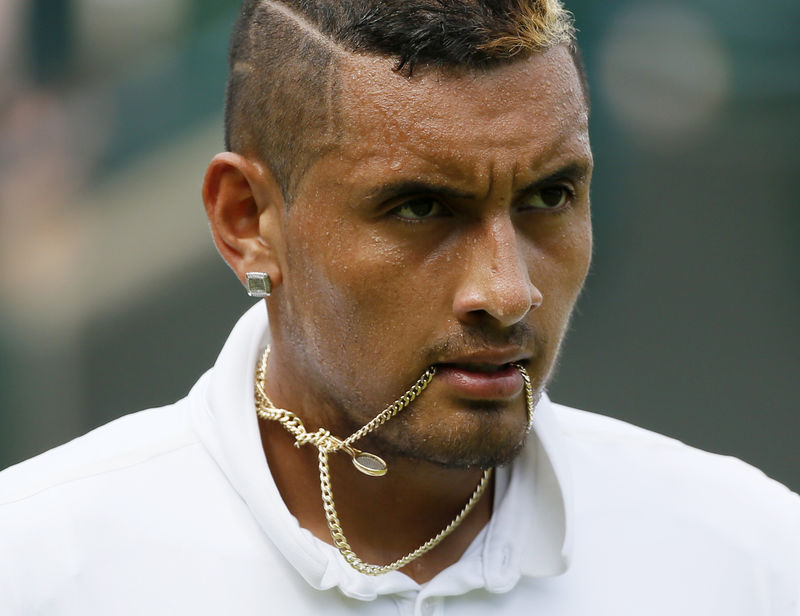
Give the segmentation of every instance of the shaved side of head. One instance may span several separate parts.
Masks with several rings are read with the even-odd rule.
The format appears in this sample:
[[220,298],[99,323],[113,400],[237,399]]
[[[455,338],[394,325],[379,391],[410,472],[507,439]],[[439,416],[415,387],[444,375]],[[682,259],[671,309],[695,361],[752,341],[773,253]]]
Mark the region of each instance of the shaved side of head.
[[584,71],[577,47],[571,14],[556,0],[245,0],[234,28],[229,51],[229,74],[225,111],[225,145],[228,150],[260,159],[269,167],[279,185],[288,206],[299,179],[316,158],[335,146],[337,137],[337,74],[341,58],[348,54],[378,55],[396,60],[395,68],[411,77],[416,65],[450,68],[489,69],[559,45],[569,46],[586,90]]

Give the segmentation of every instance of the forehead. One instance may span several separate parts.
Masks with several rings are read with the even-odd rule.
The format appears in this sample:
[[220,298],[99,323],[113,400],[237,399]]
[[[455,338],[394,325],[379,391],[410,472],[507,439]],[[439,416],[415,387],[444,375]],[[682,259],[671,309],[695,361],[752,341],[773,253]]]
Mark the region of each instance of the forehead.
[[393,61],[385,58],[352,55],[343,60],[339,73],[339,93],[336,104],[339,121],[340,156],[349,152],[359,156],[381,152],[387,154],[413,151],[427,158],[464,158],[470,153],[513,156],[525,148],[530,156],[543,157],[552,149],[573,142],[575,147],[588,149],[588,114],[577,71],[569,51],[564,47],[558,47],[510,64],[488,69],[444,69],[425,67],[417,68],[411,78],[392,70]]

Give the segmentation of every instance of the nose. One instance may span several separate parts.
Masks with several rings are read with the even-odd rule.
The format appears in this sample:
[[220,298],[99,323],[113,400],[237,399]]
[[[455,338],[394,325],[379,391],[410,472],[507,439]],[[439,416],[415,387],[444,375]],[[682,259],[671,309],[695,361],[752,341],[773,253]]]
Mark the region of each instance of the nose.
[[500,216],[484,225],[467,239],[464,254],[466,259],[464,276],[454,298],[453,306],[454,314],[461,322],[474,324],[489,318],[506,328],[518,322],[532,310],[538,307],[543,302],[543,295],[531,280],[529,266],[524,257],[520,240],[510,217]]

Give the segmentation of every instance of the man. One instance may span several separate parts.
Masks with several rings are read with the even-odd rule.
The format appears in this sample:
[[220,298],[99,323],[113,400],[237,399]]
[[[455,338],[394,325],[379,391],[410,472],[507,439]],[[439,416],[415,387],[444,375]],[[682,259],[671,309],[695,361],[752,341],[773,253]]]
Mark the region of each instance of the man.
[[4,473],[0,486],[0,610],[4,614],[328,614],[797,614],[800,573],[800,505],[798,497],[739,461],[713,456],[625,424],[553,404],[543,394],[591,258],[589,187],[592,169],[586,91],[570,18],[556,0],[373,2],[246,1],[232,37],[226,122],[228,151],[213,158],[204,180],[203,196],[217,249],[253,295],[265,297],[237,325],[214,366],[181,403],[132,415]]

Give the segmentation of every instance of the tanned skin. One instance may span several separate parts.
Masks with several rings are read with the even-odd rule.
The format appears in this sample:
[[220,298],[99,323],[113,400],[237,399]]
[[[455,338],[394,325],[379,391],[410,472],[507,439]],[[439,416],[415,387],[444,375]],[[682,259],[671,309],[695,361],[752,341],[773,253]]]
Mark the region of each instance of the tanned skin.
[[[526,415],[522,386],[470,388],[471,377],[484,378],[493,366],[521,360],[540,394],[552,370],[570,315],[588,269],[591,252],[589,192],[592,165],[586,103],[572,56],[564,45],[511,63],[487,69],[417,68],[411,78],[395,71],[392,59],[354,54],[343,62],[340,93],[341,131],[337,146],[314,161],[300,179],[289,208],[269,168],[255,157],[223,152],[209,164],[202,193],[218,250],[243,281],[247,270],[268,272],[274,292],[267,300],[272,347],[266,378],[267,393],[276,405],[299,414],[309,432],[323,427],[345,438],[405,391],[431,363],[440,371],[417,401],[358,445],[387,459],[390,473],[379,479],[358,474],[345,454],[331,455],[331,474],[340,520],[355,551],[364,561],[382,565],[403,556],[445,527],[464,505],[480,479],[483,467],[510,461],[525,439]],[[276,422],[261,422],[260,427],[267,462],[286,505],[302,526],[324,541],[331,542],[320,499],[316,448],[293,446],[293,438]],[[422,584],[456,561],[492,516],[491,489],[459,528],[436,548],[400,570]]]

